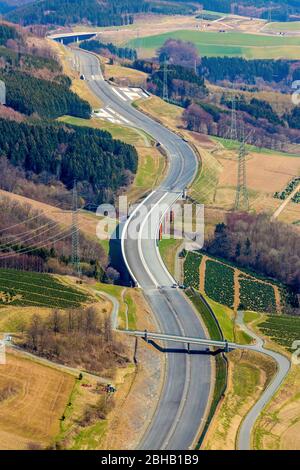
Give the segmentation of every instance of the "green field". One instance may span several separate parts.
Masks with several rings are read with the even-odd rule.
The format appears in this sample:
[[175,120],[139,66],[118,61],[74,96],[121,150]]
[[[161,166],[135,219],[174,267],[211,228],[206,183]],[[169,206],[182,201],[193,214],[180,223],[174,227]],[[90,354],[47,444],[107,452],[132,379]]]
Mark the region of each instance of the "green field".
[[52,276],[47,274],[34,273],[9,269],[0,269],[0,306],[24,306],[58,308],[70,308],[77,307],[89,300],[87,295],[71,287],[62,284],[59,280]]
[[114,139],[119,139],[126,143],[136,146],[144,146],[149,147],[151,146],[150,142],[151,138],[147,134],[140,130],[108,122],[101,119],[94,118],[89,120],[70,116],[63,116],[58,119],[58,121],[68,124],[83,127],[90,127],[101,130],[106,131],[110,133]]
[[[300,156],[300,155],[295,153],[296,154],[286,152],[282,152],[275,150],[262,147],[258,147],[250,144],[246,144],[246,150],[250,152],[261,153],[265,156],[266,155],[274,156],[291,157],[299,158]],[[210,136],[211,140],[212,140],[219,143],[223,145],[226,150],[234,150],[232,151],[238,150],[240,146],[239,142],[229,139],[214,136]]]
[[251,59],[257,58],[264,59],[268,58],[273,59],[283,57],[287,59],[300,59],[300,37],[267,36],[234,32],[223,33],[213,32],[204,32],[185,30],[178,31],[151,36],[140,39],[135,39],[128,42],[128,47],[140,47],[146,56],[154,55],[155,51],[161,47],[167,39],[171,38],[194,42],[201,56],[242,56]]
[[265,26],[264,31],[269,31],[280,32],[291,31],[300,32],[300,22],[298,21],[292,21],[290,22],[279,22],[269,23]]

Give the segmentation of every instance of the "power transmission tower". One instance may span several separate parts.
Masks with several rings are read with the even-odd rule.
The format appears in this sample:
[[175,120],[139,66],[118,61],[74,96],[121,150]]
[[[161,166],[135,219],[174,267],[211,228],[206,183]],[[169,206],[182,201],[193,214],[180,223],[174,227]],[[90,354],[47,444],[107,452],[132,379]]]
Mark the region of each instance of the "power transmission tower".
[[246,149],[246,145],[244,131],[244,127],[242,127],[241,134],[241,140],[238,157],[238,176],[236,197],[235,204],[235,210],[240,211],[238,210],[249,211],[249,198],[247,186],[246,165],[246,156],[247,154]]
[[168,66],[167,59],[164,60],[163,75],[163,100],[165,100],[167,101],[169,97],[168,88]]
[[270,22],[271,24],[272,20],[272,8],[271,5],[268,9],[268,22]]
[[81,277],[80,259],[79,250],[79,238],[78,215],[78,202],[77,185],[75,180],[74,182],[72,200],[72,262],[73,266],[76,271],[78,277]]
[[236,103],[236,98],[234,95],[232,98],[231,117],[230,140],[238,140],[237,120]]
[[136,47],[138,59],[139,58],[141,57],[141,43],[140,30],[138,29],[136,33],[136,39],[137,47]]

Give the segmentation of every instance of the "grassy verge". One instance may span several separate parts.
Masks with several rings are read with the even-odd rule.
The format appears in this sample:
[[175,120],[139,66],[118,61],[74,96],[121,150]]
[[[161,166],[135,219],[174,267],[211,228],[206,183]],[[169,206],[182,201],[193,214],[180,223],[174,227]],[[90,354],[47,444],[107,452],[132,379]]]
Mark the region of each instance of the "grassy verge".
[[182,240],[176,239],[162,239],[159,243],[159,250],[163,261],[167,268],[169,272],[173,275],[175,274],[175,259],[177,251],[181,245],[182,244]]
[[215,416],[204,442],[203,447],[204,450],[234,450],[236,446],[236,439],[239,426],[243,419],[273,376],[276,368],[275,363],[265,356],[251,352],[234,351],[228,355],[229,367],[229,379],[226,394]]
[[[211,406],[209,412],[206,422],[198,442],[197,448],[200,448],[216,411],[219,403],[225,393],[227,385],[227,358],[222,354],[218,354],[215,358],[216,376]],[[190,290],[186,292],[201,317],[202,318],[209,333],[210,338],[218,340],[223,340],[223,335],[219,324],[214,314],[209,306],[198,293]]]
[[214,202],[216,190],[219,182],[219,178],[222,170],[222,166],[221,165],[214,156],[207,151],[203,149],[200,150],[201,160],[201,166],[199,169],[195,179],[190,188],[189,193],[192,198],[196,201],[201,203],[210,204]]
[[66,123],[72,125],[83,127],[90,127],[96,129],[107,131],[111,134],[113,138],[121,140],[129,144],[133,145],[137,147],[142,146],[150,146],[150,140],[148,136],[143,132],[138,130],[131,127],[127,127],[116,124],[111,123],[98,118],[86,119],[78,118],[70,116],[63,116],[58,119],[58,121]]
[[[259,153],[263,153],[264,155],[277,156],[288,157],[286,156],[292,157],[299,158],[299,156],[300,155],[291,153],[278,151],[262,147],[257,147],[253,145],[247,144],[246,147],[247,151],[252,152]],[[226,150],[238,150],[240,145],[239,142],[228,139],[223,138],[214,136],[209,137],[216,142],[220,143]]]
[[[255,424],[252,435],[252,445],[255,450],[292,450],[299,449],[300,445],[300,370],[298,364],[292,364],[290,371],[277,393],[266,406]],[[299,317],[277,316],[269,316],[252,312],[246,312],[244,316],[245,323],[252,329],[265,338],[267,347],[277,351],[282,354],[290,356],[291,347],[292,343],[295,338],[299,339]]]
[[223,333],[224,338],[231,342],[236,342],[242,344],[251,344],[252,340],[251,337],[237,327],[235,323],[235,315],[232,309],[224,305],[222,305],[212,300],[208,297],[204,296],[207,302],[212,309],[217,319]]

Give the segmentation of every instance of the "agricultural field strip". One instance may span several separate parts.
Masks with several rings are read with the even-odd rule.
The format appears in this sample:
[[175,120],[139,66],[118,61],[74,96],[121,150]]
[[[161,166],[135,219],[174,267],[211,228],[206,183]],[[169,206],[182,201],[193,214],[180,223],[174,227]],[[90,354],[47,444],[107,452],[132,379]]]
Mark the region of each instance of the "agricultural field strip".
[[264,285],[264,287],[257,282],[250,279],[242,279],[240,282],[240,300],[242,304],[246,304],[246,308],[255,310],[264,311],[268,308],[276,309],[276,303],[275,292],[273,286],[269,285]]
[[300,318],[296,317],[286,317],[288,316],[273,317],[271,316],[266,319],[258,324],[259,330],[265,335],[269,337],[274,341],[278,343],[290,352],[293,352],[292,345],[293,341],[299,340],[300,336]]
[[60,301],[58,305],[53,305],[53,301],[52,303],[42,303],[41,301],[37,301],[25,299],[23,299],[19,301],[13,301],[9,303],[4,303],[0,304],[0,310],[1,312],[1,307],[6,307],[10,306],[17,307],[27,307],[31,306],[34,307],[55,308],[65,308],[76,307],[80,305],[82,305],[75,302],[73,303],[69,301],[62,302]]
[[206,259],[205,282],[205,290],[208,296],[214,300],[222,304],[229,305],[227,306],[232,307],[234,303],[234,268],[221,263],[217,263],[211,259]]
[[[35,296],[39,296],[48,298],[54,300],[59,300],[63,301],[68,302],[68,299],[66,298],[58,297],[47,295],[44,293],[39,293],[35,291],[30,291],[18,288],[16,290],[16,288],[3,285],[1,285],[0,288],[9,289],[13,290],[17,292],[22,292],[35,295]],[[81,302],[75,300],[71,302],[80,305]]]
[[[40,284],[35,284],[29,283],[22,281],[18,281],[14,279],[8,279],[0,276],[0,281],[3,280],[6,282],[13,282],[19,284],[23,284],[27,286],[36,287],[39,289],[42,287],[43,291],[48,290],[52,290],[59,293],[65,293],[69,295],[73,295],[86,299],[86,295],[82,293],[73,292],[70,288],[70,290],[61,289],[53,287],[50,287],[46,285]],[[17,290],[21,290],[22,289],[16,288]],[[0,285],[0,289],[2,287],[1,283]],[[37,293],[38,295],[38,292],[34,292]]]
[[186,259],[184,263],[184,282],[188,285],[195,288],[195,289],[199,290],[199,271],[203,256],[200,254],[196,253],[188,252]]

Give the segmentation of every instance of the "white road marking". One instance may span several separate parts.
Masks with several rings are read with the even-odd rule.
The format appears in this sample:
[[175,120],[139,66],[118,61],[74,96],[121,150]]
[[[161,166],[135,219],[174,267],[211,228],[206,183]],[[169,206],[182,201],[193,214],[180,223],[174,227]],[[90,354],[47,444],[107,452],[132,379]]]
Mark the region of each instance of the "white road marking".
[[113,87],[111,88],[116,95],[124,101],[126,102],[128,100],[120,93],[119,92],[115,87]]

